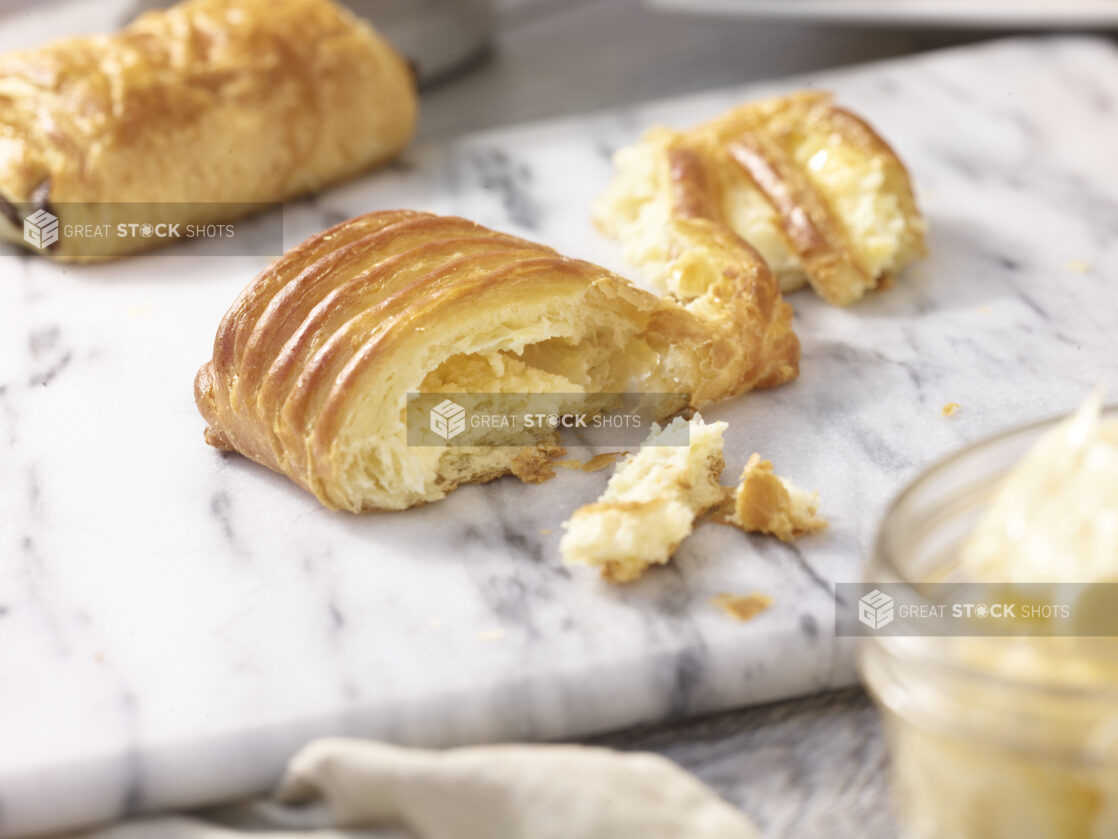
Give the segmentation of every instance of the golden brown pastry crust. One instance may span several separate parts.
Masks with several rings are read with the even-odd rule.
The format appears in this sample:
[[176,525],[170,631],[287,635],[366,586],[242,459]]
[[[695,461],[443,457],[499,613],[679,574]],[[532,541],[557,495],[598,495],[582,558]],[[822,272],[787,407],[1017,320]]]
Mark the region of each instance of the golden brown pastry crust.
[[[236,450],[300,483],[329,506],[351,510],[398,509],[440,498],[460,483],[488,480],[510,472],[533,477],[547,472],[538,455],[510,452],[407,447],[403,410],[407,392],[420,391],[454,360],[501,358],[529,378],[503,381],[498,375],[488,389],[544,380],[573,392],[614,392],[630,388],[653,393],[688,393],[693,406],[795,378],[800,347],[791,327],[791,312],[765,265],[745,251],[736,267],[714,278],[703,294],[685,301],[648,294],[596,265],[562,257],[550,248],[489,230],[466,220],[410,211],[385,211],[358,217],[314,236],[288,252],[250,283],[224,317],[215,339],[213,357],[198,373],[195,393],[211,445]],[[572,363],[581,357],[594,359],[592,366]]]
[[782,541],[789,542],[809,533],[826,528],[829,523],[817,513],[819,495],[798,489],[785,479],[774,474],[772,463],[754,452],[744,467],[739,483],[730,500],[731,508],[721,516],[721,521],[739,528],[746,532],[756,532],[774,535]]
[[[642,176],[624,173],[617,178],[596,209],[594,218],[605,232],[618,238],[656,238],[658,225],[669,226],[679,219],[704,219],[755,244],[754,233],[732,217],[727,205],[735,200],[735,190],[751,191],[770,206],[782,243],[768,246],[786,252],[795,265],[785,289],[794,287],[803,276],[826,301],[839,305],[851,303],[873,288],[887,283],[900,268],[924,254],[923,221],[917,208],[907,170],[890,147],[863,121],[833,103],[830,94],[806,92],[740,106],[709,122],[687,131],[655,129],[638,146],[663,160],[663,174],[645,171],[643,176],[658,183],[640,183]],[[814,170],[827,171],[827,154],[841,157],[866,174],[865,182],[836,185]],[[887,235],[897,240],[884,247],[879,241],[868,246],[863,226],[876,220],[852,217],[888,211]],[[644,248],[654,253],[641,259],[671,287],[677,270],[671,253],[665,269],[657,253],[645,243]],[[842,198],[856,200],[859,192],[880,194],[884,205],[852,212]],[[706,256],[719,269],[734,259],[713,245]],[[668,208],[640,220],[646,204],[663,200]],[[872,249],[888,251],[871,260],[865,254]],[[807,147],[823,155],[813,159],[802,152]]]
[[[413,133],[417,104],[412,73],[402,58],[368,25],[331,0],[187,0],[167,10],[146,13],[116,35],[79,37],[0,57],[0,197],[13,204],[46,204],[64,221],[116,224],[120,221],[203,223],[231,220],[254,203],[278,202],[339,180],[397,155]],[[114,242],[122,254],[155,244],[160,240],[137,237]],[[52,256],[80,256],[81,241],[62,238]],[[21,230],[0,219],[0,234],[21,243]],[[117,204],[152,204],[140,220],[135,209]]]

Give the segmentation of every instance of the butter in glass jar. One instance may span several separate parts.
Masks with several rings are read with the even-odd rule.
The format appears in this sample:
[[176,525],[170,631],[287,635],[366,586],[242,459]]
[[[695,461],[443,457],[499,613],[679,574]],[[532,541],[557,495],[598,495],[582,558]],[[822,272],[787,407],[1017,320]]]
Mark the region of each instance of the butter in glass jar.
[[[1074,633],[1012,637],[877,636],[864,639],[858,658],[863,680],[883,712],[892,757],[895,795],[904,839],[1116,839],[1118,835],[1118,638]],[[1118,520],[1118,409],[1101,410],[1101,396],[1095,395],[1070,419],[1031,426],[974,445],[925,472],[893,503],[883,522],[867,574],[869,580],[919,588],[925,582],[946,580],[995,585],[1044,583],[1074,584],[1082,605],[1100,591],[1106,597],[1090,607],[1118,611]]]

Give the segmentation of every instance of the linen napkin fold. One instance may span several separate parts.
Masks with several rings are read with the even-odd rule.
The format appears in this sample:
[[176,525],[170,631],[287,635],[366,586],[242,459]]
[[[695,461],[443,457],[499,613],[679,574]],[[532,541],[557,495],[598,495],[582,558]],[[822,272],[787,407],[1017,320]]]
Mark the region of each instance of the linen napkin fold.
[[431,839],[750,839],[759,837],[746,817],[691,775],[666,759],[647,753],[623,753],[602,748],[571,745],[500,745],[438,751],[402,748],[363,740],[332,738],[315,741],[295,755],[272,798],[191,815],[138,819],[71,837],[75,839],[295,839],[345,839],[365,837]]

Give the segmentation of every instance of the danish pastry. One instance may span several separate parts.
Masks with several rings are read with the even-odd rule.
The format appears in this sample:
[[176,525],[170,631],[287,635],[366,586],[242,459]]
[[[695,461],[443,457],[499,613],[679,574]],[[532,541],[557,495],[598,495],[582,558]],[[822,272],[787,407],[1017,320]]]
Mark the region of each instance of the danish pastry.
[[[412,211],[387,211],[360,216],[316,235],[289,251],[248,285],[218,327],[212,359],[197,373],[195,393],[211,445],[237,451],[292,478],[328,506],[353,511],[400,509],[442,498],[459,484],[489,480],[511,472],[533,480],[555,454],[554,447],[408,446],[406,407],[408,393],[619,393],[683,393],[692,407],[793,379],[798,371],[799,343],[791,329],[791,312],[766,266],[743,244],[733,270],[708,277],[707,285],[687,299],[654,295],[593,264],[566,258],[547,247],[487,229],[466,220]],[[678,235],[687,236],[706,224],[682,225]]]
[[[279,202],[352,175],[398,154],[412,134],[418,104],[408,64],[372,28],[331,0],[187,0],[169,9],[146,13],[116,35],[81,37],[0,56],[0,235],[23,245],[23,216],[48,209],[64,228],[93,224],[113,232],[124,222],[200,224],[228,221],[265,203]],[[112,256],[144,249],[162,241],[159,237],[118,236],[79,239],[63,235],[46,253],[57,257]]]
[[741,106],[688,132],[656,127],[635,145],[616,152],[614,180],[596,204],[593,217],[602,231],[621,241],[627,258],[647,274],[651,281],[669,289],[679,282],[681,260],[710,262],[713,271],[734,263],[735,255],[715,241],[705,242],[699,255],[678,249],[669,230],[682,219],[707,219],[714,228],[742,237],[760,253],[787,292],[808,282],[826,301],[841,306],[858,300],[869,290],[888,283],[901,269],[924,254],[924,222],[918,210],[907,170],[892,150],[863,120],[834,104],[829,94],[805,92]]

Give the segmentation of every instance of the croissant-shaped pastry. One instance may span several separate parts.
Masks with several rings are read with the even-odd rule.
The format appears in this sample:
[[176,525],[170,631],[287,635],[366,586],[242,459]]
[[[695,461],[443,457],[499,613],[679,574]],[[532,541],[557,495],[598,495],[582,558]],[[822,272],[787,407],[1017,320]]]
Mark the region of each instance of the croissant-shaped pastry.
[[[689,131],[654,128],[638,143],[615,154],[616,178],[595,206],[594,218],[601,230],[621,241],[627,257],[656,283],[672,289],[678,254],[666,241],[665,229],[681,218],[704,218],[742,237],[757,250],[777,276],[785,292],[809,282],[828,303],[847,305],[890,279],[906,265],[924,255],[924,222],[917,208],[907,170],[890,147],[861,119],[833,104],[830,94],[806,92],[744,105]],[[732,263],[734,256],[712,244],[706,256],[716,267]]]
[[417,104],[412,73],[404,60],[375,31],[332,0],[187,0],[165,11],[147,12],[116,35],[79,37],[0,57],[0,235],[23,245],[23,218],[44,209],[59,218],[60,232],[81,225],[101,225],[111,236],[63,236],[44,252],[56,257],[113,256],[148,248],[167,239],[116,234],[118,223],[178,223],[182,226],[226,222],[262,204],[279,202],[344,178],[398,154],[413,133]]
[[[292,478],[330,507],[354,511],[401,509],[441,498],[458,485],[512,473],[529,480],[540,476],[555,448],[409,446],[406,425],[407,393],[454,392],[489,393],[685,393],[693,406],[794,379],[798,371],[799,343],[791,329],[791,310],[763,262],[742,243],[734,270],[691,280],[694,294],[688,299],[658,297],[597,266],[561,256],[549,248],[493,231],[462,219],[411,211],[375,212],[347,221],[298,245],[252,281],[225,316],[217,332],[212,360],[201,368],[195,381],[195,399],[208,425],[206,440],[219,448],[232,449]],[[677,235],[720,235],[700,221]]]

